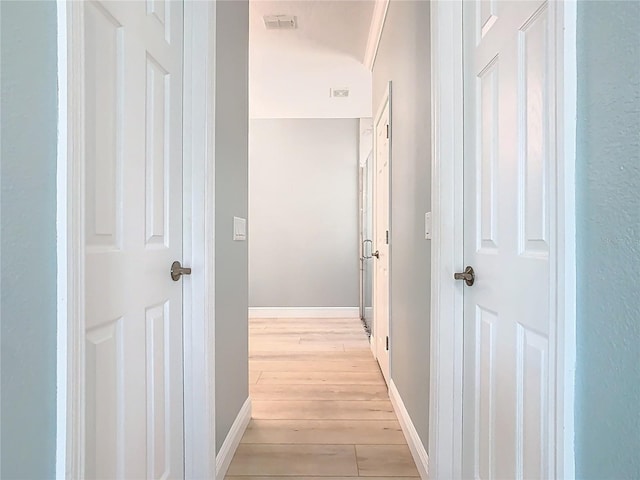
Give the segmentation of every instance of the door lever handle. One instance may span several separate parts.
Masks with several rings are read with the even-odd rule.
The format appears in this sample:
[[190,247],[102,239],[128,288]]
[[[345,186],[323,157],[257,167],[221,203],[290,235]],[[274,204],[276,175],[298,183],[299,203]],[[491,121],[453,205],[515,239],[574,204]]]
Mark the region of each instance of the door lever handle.
[[471,266],[467,266],[464,272],[458,272],[454,274],[454,279],[457,280],[464,280],[467,286],[471,286],[474,284],[475,278],[475,273],[472,267]]
[[178,281],[182,275],[191,275],[191,268],[187,267],[182,267],[180,261],[175,261],[171,266],[171,277],[173,281]]
[[380,257],[380,255],[378,250],[375,251],[375,252],[371,254],[372,257],[376,257],[378,260]]

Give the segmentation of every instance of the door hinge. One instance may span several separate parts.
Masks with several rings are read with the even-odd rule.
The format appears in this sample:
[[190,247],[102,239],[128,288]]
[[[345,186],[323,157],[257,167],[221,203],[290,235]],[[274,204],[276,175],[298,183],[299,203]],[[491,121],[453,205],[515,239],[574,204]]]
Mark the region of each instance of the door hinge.
[[389,336],[386,336],[386,350],[389,351]]
[[389,139],[390,137],[390,128],[388,124],[386,126],[386,138]]
[[385,239],[387,246],[389,243],[389,232],[390,231],[386,230],[386,241]]

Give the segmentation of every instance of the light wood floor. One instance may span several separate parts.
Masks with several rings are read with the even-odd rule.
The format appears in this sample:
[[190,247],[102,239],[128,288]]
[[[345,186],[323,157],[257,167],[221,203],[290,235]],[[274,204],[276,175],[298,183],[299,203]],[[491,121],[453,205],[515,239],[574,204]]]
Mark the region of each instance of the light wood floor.
[[251,319],[250,324],[250,393],[254,415],[228,471],[227,479],[270,479],[283,478],[337,480],[358,477],[375,477],[379,479],[420,478],[388,397],[386,386],[377,364],[370,351],[367,338],[358,319]]

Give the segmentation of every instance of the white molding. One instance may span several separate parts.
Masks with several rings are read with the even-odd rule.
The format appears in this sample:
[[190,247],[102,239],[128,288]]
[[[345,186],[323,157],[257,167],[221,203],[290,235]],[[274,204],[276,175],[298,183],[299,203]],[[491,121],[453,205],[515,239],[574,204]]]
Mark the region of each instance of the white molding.
[[375,0],[374,9],[368,37],[363,63],[368,70],[372,71],[374,66],[387,14],[390,0]]
[[397,416],[406,440],[420,475],[422,479],[427,479],[429,474],[429,458],[426,450],[422,442],[393,380],[391,380],[389,386],[389,393],[390,399]]
[[84,9],[82,3],[58,0],[58,11],[59,31],[58,42],[59,102],[65,102],[58,110],[58,141],[57,226],[58,230],[57,247],[58,274],[57,283],[58,294],[57,399],[59,403],[57,419],[57,445],[56,472],[57,478],[84,478],[85,415],[84,410],[85,386],[84,358],[85,304],[85,257],[84,194],[85,184],[84,147]]
[[216,479],[223,480],[225,476],[244,433],[251,419],[251,403],[250,398],[247,398],[232,425],[226,438],[223,443],[219,452],[216,458]]
[[184,223],[183,263],[193,267],[193,274],[183,282],[184,344],[184,478],[214,478],[216,469],[215,412],[215,346],[214,201],[215,151],[214,147],[215,97],[215,2],[188,2],[184,3],[185,38],[184,52],[183,195]]
[[370,346],[370,350],[372,354],[374,359],[377,361],[377,342],[376,337],[372,334],[371,333],[369,340]]
[[[463,266],[462,228],[463,116],[462,0],[445,2],[431,2],[432,79],[432,136],[433,140],[432,201],[433,212],[431,337],[430,430],[431,477],[435,479],[462,478],[462,364],[463,346],[462,323],[462,287],[451,280],[454,271]],[[557,126],[557,173],[555,250],[557,262],[551,266],[554,271],[551,281],[557,292],[553,314],[557,315],[556,363],[555,448],[555,478],[573,478],[575,473],[573,411],[574,407],[575,347],[575,139],[576,115],[576,1],[549,2],[557,20],[557,92],[559,96]]]
[[435,479],[462,478],[462,389],[463,345],[462,324],[463,302],[461,284],[452,281],[455,269],[463,264],[462,210],[463,134],[463,74],[462,51],[462,0],[447,2],[431,2],[432,86],[432,219],[431,322],[429,443],[431,459],[431,476]]
[[359,307],[249,307],[249,318],[359,318]]
[[557,343],[563,351],[556,358],[556,391],[563,393],[557,396],[556,409],[557,413],[556,424],[556,478],[575,479],[575,427],[574,423],[576,344],[576,210],[575,187],[577,97],[577,54],[576,50],[577,34],[577,0],[568,0],[563,2],[552,2],[551,6],[556,10],[557,61],[556,90],[561,96],[558,106],[557,133],[557,175],[558,189],[556,203],[556,216],[558,224],[556,236],[558,258],[555,281],[557,292],[555,312],[558,320]]
[[69,227],[67,192],[68,188],[68,120],[69,63],[67,58],[69,46],[67,31],[67,5],[59,0],[56,4],[57,10],[57,52],[58,108],[57,169],[56,194],[57,266],[57,355],[56,378],[57,387],[56,400],[56,478],[62,478],[66,475],[67,447],[66,441],[69,416],[68,376],[67,367],[68,345],[68,328],[67,321],[69,304],[67,300],[68,293],[66,287],[68,283],[68,252],[67,247]]

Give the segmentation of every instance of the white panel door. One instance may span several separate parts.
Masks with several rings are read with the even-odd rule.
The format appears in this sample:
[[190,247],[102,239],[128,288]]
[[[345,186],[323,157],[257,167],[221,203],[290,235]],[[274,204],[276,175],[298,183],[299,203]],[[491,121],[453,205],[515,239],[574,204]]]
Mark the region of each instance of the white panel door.
[[169,273],[171,263],[182,256],[182,91],[183,23],[182,2],[155,0],[132,2],[84,2],[84,100],[85,162],[86,326],[85,338],[86,378],[84,468],[86,478],[118,479],[183,478],[182,282],[172,282]]
[[550,209],[555,184],[551,174],[555,164],[554,28],[548,4],[543,1],[482,1],[464,3],[465,86],[464,251],[465,264],[474,267],[476,277],[474,286],[464,286],[464,340],[465,344],[463,438],[465,478],[492,479],[547,479],[553,477],[555,372],[554,342],[555,334],[550,297],[550,251],[552,239]]
[[375,248],[374,305],[374,336],[376,356],[387,385],[390,379],[389,370],[389,251],[389,201],[390,189],[389,185],[390,177],[389,173],[390,165],[390,112],[389,97],[387,94],[376,119],[375,138]]

